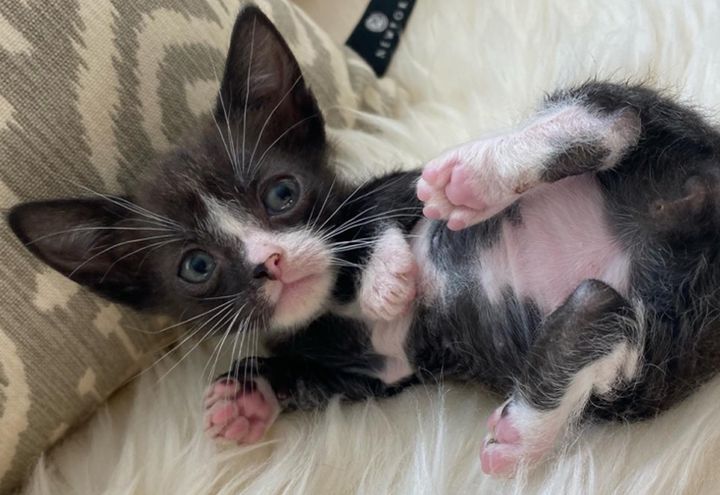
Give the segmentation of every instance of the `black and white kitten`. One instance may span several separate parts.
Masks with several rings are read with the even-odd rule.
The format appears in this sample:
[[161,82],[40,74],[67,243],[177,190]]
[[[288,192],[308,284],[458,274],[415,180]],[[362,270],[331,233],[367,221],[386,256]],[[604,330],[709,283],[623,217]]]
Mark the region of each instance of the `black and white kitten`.
[[[592,419],[637,419],[652,416],[684,397],[720,369],[720,324],[718,320],[720,135],[693,112],[645,88],[594,82],[550,96],[537,116],[510,133],[460,146],[429,163],[423,171],[392,174],[356,188],[344,183],[332,173],[320,113],[286,44],[266,18],[253,7],[242,12],[234,29],[215,119],[187,147],[168,155],[132,197],[53,201],[19,205],[10,214],[11,227],[36,255],[69,277],[114,300],[138,307],[160,308],[203,321],[207,332],[266,327],[271,356],[240,361],[211,387],[205,399],[209,433],[245,444],[259,440],[281,410],[319,408],[337,394],[349,400],[390,395],[415,382],[443,377],[475,382],[508,399],[488,420],[489,433],[481,454],[483,470],[494,475],[511,475],[521,463],[535,463],[583,422]],[[228,129],[239,130],[247,139],[233,141]]]

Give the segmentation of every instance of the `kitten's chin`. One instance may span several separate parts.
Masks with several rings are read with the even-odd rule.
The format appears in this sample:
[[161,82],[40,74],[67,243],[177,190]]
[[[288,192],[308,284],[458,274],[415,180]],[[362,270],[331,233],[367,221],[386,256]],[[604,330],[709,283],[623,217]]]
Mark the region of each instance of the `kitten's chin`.
[[269,301],[274,305],[270,325],[273,330],[289,330],[301,326],[320,314],[325,308],[329,299],[333,281],[330,272],[309,275],[291,283],[287,284],[278,281],[268,282],[266,289]]

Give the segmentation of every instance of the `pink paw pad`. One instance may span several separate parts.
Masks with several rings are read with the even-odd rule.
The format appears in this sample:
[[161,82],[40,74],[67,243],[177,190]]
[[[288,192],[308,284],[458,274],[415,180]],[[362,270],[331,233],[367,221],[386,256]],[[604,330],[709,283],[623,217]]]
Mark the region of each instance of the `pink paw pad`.
[[214,439],[225,440],[240,444],[249,444],[258,442],[275,419],[279,411],[279,405],[268,384],[256,379],[254,383],[244,385],[231,378],[224,378],[211,385],[205,395],[205,430],[207,435]]
[[481,464],[483,472],[491,476],[504,477],[511,477],[515,474],[521,463],[532,463],[540,459],[550,446],[543,447],[530,445],[527,438],[523,438],[522,429],[517,421],[517,415],[513,413],[511,403],[507,402],[495,410],[488,420],[487,427],[489,432],[486,436],[481,453]]
[[490,151],[496,143],[491,139],[463,145],[433,160],[427,164],[417,185],[416,192],[417,196],[425,205],[423,212],[426,217],[435,220],[444,219],[448,221],[448,227],[452,230],[460,230],[488,219],[512,204],[519,196],[511,176],[507,177],[499,169],[500,165],[491,157],[495,156]]
[[459,164],[453,168],[450,181],[445,188],[445,193],[450,203],[456,206],[464,206],[479,211],[487,210],[488,206],[483,197],[483,191],[481,185],[475,183],[477,179],[467,165]]

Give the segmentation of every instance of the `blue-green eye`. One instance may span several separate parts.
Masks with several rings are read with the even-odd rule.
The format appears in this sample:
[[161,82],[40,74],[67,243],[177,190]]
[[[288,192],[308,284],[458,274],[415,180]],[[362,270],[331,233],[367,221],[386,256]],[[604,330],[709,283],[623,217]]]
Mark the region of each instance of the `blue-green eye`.
[[215,260],[207,252],[199,250],[194,250],[185,255],[181,263],[178,275],[187,282],[196,284],[205,282],[210,279],[214,271],[216,264]]
[[289,178],[282,178],[272,184],[267,191],[263,200],[267,211],[271,215],[276,215],[284,213],[291,209],[298,201],[300,191],[300,187],[296,180]]

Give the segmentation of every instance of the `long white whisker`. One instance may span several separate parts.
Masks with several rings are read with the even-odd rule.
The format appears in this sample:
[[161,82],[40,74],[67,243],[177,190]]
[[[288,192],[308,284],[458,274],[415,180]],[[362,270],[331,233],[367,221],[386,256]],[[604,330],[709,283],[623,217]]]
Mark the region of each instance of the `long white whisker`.
[[[238,342],[236,341],[234,345],[231,353],[233,361],[240,359],[242,355],[242,350],[247,332],[246,328],[243,328],[242,335],[241,337],[237,354],[236,353],[235,344]],[[243,327],[246,327],[251,324],[252,316],[254,309],[243,322]],[[247,377],[244,370],[243,373],[243,382],[246,381]],[[246,368],[247,361],[245,361],[243,367]]]
[[295,87],[302,78],[302,75],[299,75],[291,86],[282,97],[268,115],[265,120],[262,126],[250,157],[249,164],[252,165],[254,157],[262,137],[266,128],[272,117],[277,110],[294,89]]
[[104,273],[100,281],[102,283],[105,279],[114,266],[121,261],[145,250],[157,248],[170,244],[170,243],[182,241],[184,239],[179,239],[175,239],[165,240],[142,247],[127,254],[122,256],[111,263]]
[[[386,182],[380,183],[379,185],[363,194],[354,199],[350,203],[358,201],[372,194],[375,194],[384,190],[400,181],[404,179],[402,175],[397,177]],[[366,185],[369,180],[364,182]]]
[[174,235],[170,234],[165,235],[153,236],[143,238],[133,239],[117,243],[109,247],[102,250],[89,258],[85,260],[68,274],[69,279],[80,269],[84,266],[91,261],[104,254],[118,247],[132,243],[145,241],[159,239],[165,239],[175,237]]
[[180,343],[174,345],[169,351],[165,352],[149,366],[134,376],[133,379],[136,379],[155,367],[162,361],[174,352],[174,350],[180,347],[202,330],[202,328],[224,311],[226,305],[222,304],[215,307],[209,311],[190,319],[180,323],[180,324],[184,324],[195,319],[211,312],[216,312],[215,314],[208,318],[208,320],[200,326],[194,329],[180,341]]
[[66,234],[78,233],[80,232],[122,230],[145,231],[154,231],[169,232],[176,233],[174,229],[155,227],[131,227],[109,226],[105,227],[97,226],[89,226],[87,227],[81,227],[59,231],[58,231],[41,236],[27,243],[27,245],[31,245],[48,238]]
[[[247,333],[247,329],[251,322],[251,314],[243,321],[242,328],[240,338],[235,340],[231,353],[233,363],[234,362],[239,361],[242,357],[242,350]],[[243,377],[244,380],[247,377]]]
[[347,231],[352,229],[361,227],[381,220],[388,220],[400,218],[411,218],[420,217],[420,215],[408,214],[396,214],[398,215],[393,215],[374,218],[370,218],[359,221],[353,225],[349,225],[342,229],[334,233],[334,235],[339,235]]
[[[375,206],[373,206],[356,215],[347,221],[337,226],[332,230],[328,232],[321,237],[322,240],[327,241],[334,237],[354,228],[358,228],[371,223],[387,219],[407,217],[414,217],[419,215],[407,213],[408,214],[396,215],[388,214],[388,212],[381,212],[368,217],[358,218],[368,211],[375,208]],[[391,211],[401,211],[399,209]]]
[[[153,219],[172,227],[182,229],[181,225],[171,219],[146,209],[122,197],[112,197],[115,200],[128,209],[137,213]],[[108,199],[112,198],[110,196],[104,195]]]
[[[230,334],[233,326],[235,322],[245,306],[245,304],[235,312],[235,315],[230,322],[219,343],[216,347],[217,352],[214,363],[209,375],[208,382],[211,382],[213,378],[218,360],[220,357],[225,342],[227,338]],[[203,376],[212,359],[212,358],[215,353],[215,349],[210,357],[206,366],[203,372]]]
[[[317,222],[321,217],[325,207],[328,201],[333,189],[336,182],[336,178],[333,178],[333,180],[322,204],[317,216],[310,226],[310,230],[313,231],[315,230],[315,226]],[[310,217],[312,219],[312,213]]]
[[336,233],[339,229],[343,228],[350,223],[361,217],[370,211],[375,209],[379,207],[379,205],[373,205],[359,212],[349,219],[336,226],[325,234],[323,234],[322,239],[325,240],[332,238]]
[[[255,337],[254,340],[254,344],[252,350],[252,354],[256,357],[259,351],[260,337],[260,329],[257,325],[253,325],[253,332]],[[254,369],[251,366],[251,373],[256,374],[259,372],[257,360],[252,361]]]
[[361,183],[335,210],[323,223],[318,230],[322,230],[322,229],[350,200],[363,186],[364,184]]
[[[228,133],[227,138],[229,145],[230,150],[235,149],[234,143],[230,127],[229,120],[229,116],[221,90],[218,94],[220,103],[224,115],[227,132]],[[235,155],[233,155],[231,151],[227,151],[230,157],[231,163],[235,177],[239,175],[237,160]]]
[[[226,140],[215,115],[213,111],[212,118],[215,124],[217,130],[220,137],[228,158],[234,169],[234,162],[232,154],[229,148]],[[222,97],[219,92],[219,98],[222,99]]]
[[156,335],[181,326],[196,320],[202,317],[227,306],[231,305],[235,301],[226,301],[226,302],[219,304],[211,309],[199,314],[192,317],[163,328],[157,331],[148,332],[144,332],[152,335]]
[[353,263],[342,259],[336,258],[331,258],[330,261],[330,265],[333,266],[353,268],[358,268],[358,269],[362,268],[362,264]]
[[122,207],[143,217],[152,221],[151,223],[159,224],[159,225],[172,228],[176,230],[183,230],[182,226],[176,222],[168,218],[154,212],[152,212],[122,197],[108,195],[100,193],[88,187],[78,183],[70,181],[74,185],[92,194],[100,197],[118,206]]
[[[239,308],[234,317],[228,326],[230,333],[232,333],[233,328],[237,320],[240,316],[243,310],[247,306],[247,302]],[[233,340],[233,351],[230,355],[230,366],[232,366],[234,359],[234,349],[238,338],[238,334],[242,331],[242,323],[239,328],[236,330],[234,339]],[[212,379],[215,373],[217,363],[217,359],[211,372],[210,378]]]
[[[364,218],[357,218],[356,220],[343,223],[329,233],[328,237],[336,236],[350,229],[360,227],[376,221],[387,220],[395,218],[408,218],[421,217],[420,211],[418,209],[416,213],[392,214],[387,214],[387,212],[383,212]],[[414,208],[408,208],[406,209],[397,209],[391,211],[398,212],[405,210],[416,211]],[[358,216],[357,214],[354,218]]]
[[[219,359],[225,340],[230,333],[230,328],[229,326],[215,345],[204,368],[202,374],[204,378],[205,373],[215,357],[215,363]],[[213,377],[214,369],[212,369],[208,376],[207,384],[211,384],[213,381]]]
[[[214,330],[220,326],[228,318],[226,317],[233,315],[232,308],[228,308],[221,312],[222,316],[190,350],[186,353],[165,373],[156,381],[159,383],[173,371],[178,366],[210,336],[212,335]],[[210,320],[201,326],[199,330],[208,324]],[[197,335],[197,331],[192,334]],[[213,319],[218,316],[216,314]]]
[[198,300],[202,301],[221,300],[225,300],[229,299],[236,298],[242,294],[242,291],[240,291],[235,293],[227,295],[219,296],[206,297],[198,298]]
[[[236,165],[236,161],[232,153],[218,122],[214,110],[211,114],[216,128],[220,137],[228,158],[233,169],[233,173],[237,175]],[[221,82],[220,82],[215,65],[212,64],[215,77],[219,87],[218,92],[218,99],[220,102],[226,122],[228,121],[228,114],[226,109],[222,92]],[[230,139],[231,135],[227,137]]]
[[242,170],[245,171],[245,153],[244,153],[246,141],[246,130],[248,102],[249,98],[252,67],[254,52],[256,21],[254,17],[252,27],[251,40],[250,53],[248,65],[248,71],[246,85],[246,91],[243,114],[243,125],[242,158]]
[[253,171],[258,170],[267,154],[276,144],[290,132],[305,122],[314,118],[318,117],[317,113],[312,115],[304,118],[294,124],[288,128],[277,138],[272,142],[261,156],[257,163],[253,166]]

